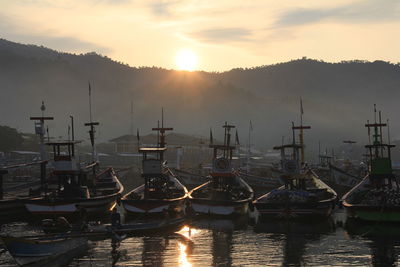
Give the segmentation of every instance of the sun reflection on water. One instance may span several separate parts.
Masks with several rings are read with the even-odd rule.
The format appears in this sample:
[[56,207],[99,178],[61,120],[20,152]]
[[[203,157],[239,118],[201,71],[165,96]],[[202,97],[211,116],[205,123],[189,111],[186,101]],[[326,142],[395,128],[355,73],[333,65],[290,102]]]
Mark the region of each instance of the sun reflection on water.
[[190,226],[185,226],[179,231],[175,233],[177,233],[185,237],[185,238],[190,239],[195,236],[199,234],[201,231],[201,230],[189,227]]
[[179,266],[184,267],[191,267],[192,265],[188,260],[187,254],[186,249],[187,251],[187,246],[180,242],[178,242],[179,248]]

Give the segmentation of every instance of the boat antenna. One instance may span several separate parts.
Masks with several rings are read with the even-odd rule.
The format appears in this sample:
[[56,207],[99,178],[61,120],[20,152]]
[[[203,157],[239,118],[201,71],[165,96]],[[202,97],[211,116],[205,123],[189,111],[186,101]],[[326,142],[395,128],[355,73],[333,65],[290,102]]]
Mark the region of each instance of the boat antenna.
[[90,82],[88,82],[89,92],[89,108],[90,122],[92,122],[92,115],[91,100],[91,87]]
[[[157,143],[159,147],[161,147],[160,142],[160,133],[161,132],[157,131]],[[160,122],[158,119],[157,124],[157,128],[160,128]]]
[[133,115],[133,102],[131,99],[131,103],[130,116],[130,132],[132,136],[134,134]]
[[210,126],[210,134],[209,145],[212,146],[213,144],[213,138],[212,129]]
[[390,134],[390,130],[389,119],[387,119],[388,134],[388,142],[389,146],[391,143]]
[[162,121],[161,119],[162,122],[161,127],[164,127],[164,117],[163,106],[162,109],[162,115],[161,113],[162,117]]
[[251,146],[251,133],[253,130],[252,122],[250,119],[249,123],[248,138],[247,156],[247,173],[251,172],[250,171],[250,162]]
[[96,157],[95,140],[95,126],[99,126],[99,122],[93,122],[92,118],[92,114],[91,95],[91,87],[90,82],[88,82],[89,88],[89,109],[90,121],[89,123],[85,123],[84,125],[90,127],[89,133],[92,149],[92,162],[96,162]]
[[293,120],[292,123],[292,137],[293,149],[293,153],[294,159],[298,159],[296,157],[296,150],[295,145],[296,147],[295,132],[295,128]]
[[[379,121],[380,127],[379,125],[380,133],[380,143],[383,144],[383,134],[382,125],[381,110],[379,112]],[[381,146],[381,154],[383,157],[383,152],[384,148],[385,147]]]
[[71,126],[72,140],[73,142],[75,140],[74,133],[74,118],[71,114],[70,116],[71,122]]
[[137,146],[139,150],[140,140],[139,129],[137,129]]
[[[168,127],[164,127],[164,116],[163,107],[162,109],[161,128],[160,126],[160,122],[158,119],[157,124],[157,128],[152,128],[153,131],[157,131],[158,146],[163,148],[166,147],[165,136],[165,132],[169,130],[173,130],[173,128]],[[164,154],[160,153],[161,160],[163,160],[163,155]]]
[[[368,127],[368,136],[369,142],[368,140],[370,146],[371,144],[371,138],[370,127]],[[367,125],[371,124],[370,123],[368,119],[367,121]]]

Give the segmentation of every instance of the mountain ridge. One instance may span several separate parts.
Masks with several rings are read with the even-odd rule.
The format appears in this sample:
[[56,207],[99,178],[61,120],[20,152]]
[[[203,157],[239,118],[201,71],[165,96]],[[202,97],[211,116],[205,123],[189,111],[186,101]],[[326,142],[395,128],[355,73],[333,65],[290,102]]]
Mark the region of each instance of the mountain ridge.
[[[3,94],[0,110],[3,115],[0,124],[10,125],[26,132],[34,131],[29,116],[39,114],[40,102],[44,99],[47,107],[46,114],[56,116],[56,121],[49,123],[52,135],[65,136],[70,114],[77,117],[77,134],[87,139],[83,123],[88,120],[88,82],[91,83],[94,118],[102,123],[99,132],[99,139],[108,140],[129,132],[131,120],[130,115],[130,102],[134,103],[134,127],[146,133],[154,126],[161,115],[161,106],[166,109],[166,123],[182,133],[207,135],[211,126],[215,135],[223,131],[218,128],[226,121],[236,124],[242,139],[247,139],[249,120],[253,121],[254,131],[252,139],[260,146],[268,147],[281,142],[282,136],[289,138],[291,121],[299,122],[299,98],[303,99],[305,123],[312,125],[312,130],[306,133],[306,141],[310,149],[315,149],[319,140],[328,146],[338,145],[344,139],[357,139],[362,143],[368,139],[363,125],[366,120],[372,118],[372,106],[375,102],[383,111],[384,116],[393,117],[396,113],[400,82],[400,65],[382,61],[367,62],[358,60],[331,63],[304,58],[282,63],[251,68],[238,68],[223,72],[190,72],[171,70],[155,67],[133,67],[92,52],[79,55],[64,53],[42,47],[15,43],[0,39],[0,87]],[[391,127],[395,138],[399,137],[400,127],[395,122]]]

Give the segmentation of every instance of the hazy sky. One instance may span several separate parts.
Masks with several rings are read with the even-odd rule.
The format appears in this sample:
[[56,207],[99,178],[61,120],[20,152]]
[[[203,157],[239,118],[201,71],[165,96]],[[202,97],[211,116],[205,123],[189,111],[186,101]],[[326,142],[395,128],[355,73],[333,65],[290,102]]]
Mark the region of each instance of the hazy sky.
[[212,71],[222,71],[237,67],[248,67],[271,64],[304,57],[333,61],[356,59],[400,62],[400,0],[332,0],[328,1],[302,0],[257,0],[245,1],[223,0],[167,0],[163,1],[143,0],[0,0],[0,37],[13,41],[41,45],[61,51],[80,53],[94,51],[133,66],[158,66],[168,68],[177,68],[175,57],[183,49],[191,51],[197,55],[198,61],[197,69]]

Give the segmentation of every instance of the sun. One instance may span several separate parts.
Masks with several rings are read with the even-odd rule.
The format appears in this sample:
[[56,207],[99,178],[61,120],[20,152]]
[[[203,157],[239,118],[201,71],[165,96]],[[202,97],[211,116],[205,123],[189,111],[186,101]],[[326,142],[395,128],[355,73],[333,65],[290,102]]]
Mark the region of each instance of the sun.
[[176,66],[177,66],[179,70],[192,71],[197,67],[197,56],[193,51],[189,50],[181,50],[177,53],[176,58]]

